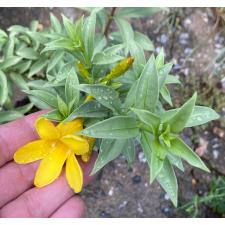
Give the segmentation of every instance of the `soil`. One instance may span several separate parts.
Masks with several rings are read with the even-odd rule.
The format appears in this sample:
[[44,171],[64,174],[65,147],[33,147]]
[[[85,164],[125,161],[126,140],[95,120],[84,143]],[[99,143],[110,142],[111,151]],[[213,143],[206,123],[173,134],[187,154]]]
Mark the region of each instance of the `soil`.
[[[185,174],[176,170],[179,184],[179,204],[181,205],[189,201],[196,195],[203,196],[208,190],[208,185],[214,176],[225,176],[225,150],[224,152],[225,140],[224,136],[225,128],[225,92],[225,70],[224,65],[213,61],[219,52],[225,47],[225,31],[223,26],[216,26],[216,17],[213,10],[209,8],[174,8],[168,13],[158,13],[153,16],[140,19],[131,20],[132,25],[135,29],[148,35],[155,45],[157,52],[163,46],[165,50],[167,61],[173,61],[175,65],[172,71],[184,82],[183,86],[175,86],[171,89],[173,93],[174,101],[175,106],[181,105],[183,101],[190,97],[195,90],[199,92],[198,104],[212,106],[222,115],[220,121],[214,122],[196,129],[186,129],[183,135],[183,139],[189,144],[193,143],[192,146],[202,157],[211,170],[211,174],[207,174],[199,170],[191,168],[185,163]],[[122,156],[106,166],[100,173],[95,181],[89,186],[85,188],[81,195],[85,201],[87,206],[87,217],[192,217],[193,215],[185,213],[173,207],[167,196],[157,183],[149,184],[149,173],[147,164],[139,145],[136,150],[136,160],[130,169]],[[29,25],[31,20],[37,19],[45,26],[49,26],[49,12],[54,12],[59,18],[61,13],[74,18],[79,17],[83,12],[77,9],[71,8],[0,8],[0,27],[5,28],[15,24]],[[201,217],[218,217],[206,208],[201,215]]]

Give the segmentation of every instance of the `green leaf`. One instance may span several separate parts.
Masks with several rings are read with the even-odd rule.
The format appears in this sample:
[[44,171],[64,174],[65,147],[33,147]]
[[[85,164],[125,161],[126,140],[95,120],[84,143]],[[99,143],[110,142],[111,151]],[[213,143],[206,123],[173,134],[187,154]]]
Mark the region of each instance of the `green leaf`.
[[166,86],[165,86],[161,88],[160,93],[165,101],[171,106],[173,106],[172,100],[170,94],[170,93]]
[[22,57],[22,58],[34,60],[39,58],[39,54],[32,48],[27,47],[25,48],[20,49],[17,51],[16,52],[17,55]]
[[176,113],[168,122],[168,123],[170,126],[171,132],[178,133],[183,130],[183,129],[187,123],[194,109],[195,104],[197,96],[196,92],[184,105],[180,108],[179,109]]
[[0,29],[0,37],[3,37],[7,38],[8,36],[6,32],[4,30]]
[[130,106],[131,108],[135,103],[136,92],[137,86],[137,80],[136,83],[135,81],[131,87],[128,92],[124,103],[124,107],[128,110],[130,110]]
[[22,74],[26,72],[30,67],[32,63],[32,60],[28,60],[20,62],[18,64],[14,66],[15,70],[18,70],[19,73]]
[[[178,186],[176,177],[172,166],[167,158],[165,158],[163,165],[163,166],[156,179],[158,179],[157,180],[165,191],[167,192],[174,205],[177,206],[177,196]],[[141,144],[143,151],[148,163],[150,169],[151,165],[151,142],[150,134],[146,132],[141,132]]]
[[131,166],[135,159],[135,147],[133,139],[129,139],[124,147],[123,154],[125,157],[127,161],[129,167]]
[[169,196],[175,207],[177,207],[178,190],[178,186],[176,176],[175,174],[172,166],[168,159],[165,159],[164,162],[163,166],[158,176],[157,175],[157,180],[160,184],[161,186],[166,192]]
[[157,70],[161,69],[164,65],[165,57],[164,51],[162,47],[159,53],[156,58],[156,66]]
[[169,149],[168,150],[173,154],[184,159],[186,161],[191,165],[195,167],[199,168],[207,172],[211,172],[209,170],[197,154],[188,146],[179,138],[176,138],[171,140],[171,148]]
[[94,56],[93,60],[93,64],[100,65],[111,64],[123,59],[125,58],[119,55],[112,55],[106,54],[102,52],[103,53],[98,53]]
[[63,51],[54,51],[49,60],[47,69],[47,73],[53,69],[60,61],[61,60],[63,59],[64,53]]
[[154,47],[153,43],[149,38],[149,37],[139,32],[134,32],[134,40],[145,50],[150,51],[154,51]]
[[29,103],[20,107],[18,107],[14,110],[22,114],[28,113],[33,107],[33,103]]
[[177,77],[173,75],[168,75],[166,78],[165,84],[181,84],[181,83]]
[[41,101],[45,102],[48,105],[53,108],[57,109],[58,107],[58,103],[57,98],[54,94],[44,90],[31,90],[29,91],[28,90],[24,91],[24,92],[37,98]]
[[0,106],[1,106],[6,102],[8,95],[8,87],[6,75],[0,70]]
[[50,13],[50,16],[51,26],[54,30],[56,33],[61,33],[62,27],[61,29],[61,25],[59,21],[54,15],[55,14]]
[[146,132],[147,131],[142,131],[141,134],[141,141],[140,139],[142,149],[143,149],[144,154],[148,164],[149,168],[151,167],[151,153],[152,155],[151,145],[152,139],[151,141],[150,133]]
[[98,138],[122,139],[126,139],[135,137],[138,135],[139,131],[136,121],[134,118],[127,116],[115,116],[97,123],[81,131],[80,133],[87,136]]
[[171,154],[167,154],[167,157],[171,163],[172,164],[174,165],[183,172],[184,172],[184,169],[183,164],[181,158],[175,155]]
[[94,49],[94,47],[95,31],[96,19],[96,15],[97,14],[93,13],[88,17],[87,17],[84,23],[83,32],[83,37],[84,45],[86,52],[88,56],[88,58],[90,61],[93,55]]
[[7,111],[0,111],[0,123],[4,123],[12,121],[17,119],[23,117],[23,114],[19,112],[11,110]]
[[214,120],[219,119],[219,115],[212,109],[207,107],[201,106],[195,106],[193,112],[190,117],[185,127],[191,127],[201,125],[206,123],[212,120]]
[[146,110],[137,109],[133,108],[130,109],[138,116],[138,117],[142,122],[150,126],[153,130],[154,131],[156,131],[158,128],[160,123],[160,119],[157,115]]
[[82,84],[78,86],[77,86],[79,90],[83,91],[94,97],[96,100],[106,107],[114,111],[118,112],[120,109],[120,105],[121,105],[118,93],[112,88],[108,86],[100,85],[94,85]]
[[128,45],[129,47],[129,42],[134,39],[134,32],[130,24],[125,20],[121,18],[115,17],[114,18],[116,23],[118,27],[122,38],[124,43]]
[[71,40],[70,39],[61,37],[61,38],[50,42],[46,44],[46,46],[42,51],[41,53],[48,52],[46,51],[62,50],[75,51],[79,49],[80,47],[80,45],[74,44],[75,43]]
[[172,63],[168,63],[164,65],[158,70],[159,80],[159,89],[162,89],[163,87],[168,81],[169,72],[171,71],[173,65]]
[[143,50],[139,44],[131,39],[129,42],[128,46],[130,53],[134,58],[133,68],[136,74],[137,74],[137,78],[138,78],[146,63],[145,55]]
[[124,47],[124,45],[122,44],[119,44],[115,45],[108,47],[103,51],[105,54],[114,55],[120,52]]
[[74,67],[72,67],[71,70],[66,79],[65,90],[66,102],[68,106],[71,102],[73,103],[72,106],[76,106],[78,104],[79,100],[79,90],[75,87],[80,84]]
[[71,40],[76,41],[76,36],[77,34],[75,25],[71,20],[66,17],[67,16],[62,15],[63,21],[64,26],[68,35]]
[[122,140],[108,139],[103,139],[100,146],[100,149],[98,157],[96,161],[93,169],[91,173],[92,175],[99,171],[102,168],[109,162],[113,160],[119,156],[123,151],[129,141],[129,140],[126,139]]
[[29,95],[31,96],[28,96],[29,99],[31,103],[33,103],[35,107],[37,107],[39,109],[49,109],[50,106],[48,104],[43,101],[42,102],[39,98]]
[[123,7],[119,9],[116,14],[117,17],[125,17],[138,18],[148,16],[150,16],[154,14],[163,10],[165,10],[165,8],[153,7]]
[[68,107],[67,105],[62,98],[58,95],[57,96],[58,109],[59,111],[65,118],[68,114],[68,110],[69,112]]
[[164,161],[166,156],[166,149],[163,148],[157,140],[153,140],[155,141],[150,142],[151,149],[152,151],[151,158],[150,175],[150,182],[151,184],[154,180],[159,174],[163,166]]
[[10,67],[14,66],[15,65],[22,60],[22,58],[17,56],[11,56],[9,57],[2,62],[0,64],[0,69],[4,70],[9,68]]
[[65,120],[65,122],[70,121],[74,119],[79,117],[86,118],[102,118],[107,116],[108,115],[108,111],[107,108],[103,107],[101,104],[96,101],[92,100],[92,101],[87,102],[83,104],[79,107],[74,110]]
[[135,105],[137,108],[149,110],[154,113],[159,97],[159,91],[158,76],[155,64],[155,60],[154,56],[151,56],[144,68],[138,81],[136,93],[136,103]]
[[11,35],[10,34],[8,41],[7,40],[6,44],[4,48],[4,51],[3,51],[6,58],[6,59],[13,56],[15,45],[15,41],[13,36]]
[[58,110],[55,110],[51,111],[42,115],[44,117],[52,121],[61,122],[63,120],[63,116],[61,114]]
[[34,63],[31,67],[28,74],[28,78],[30,78],[34,75],[35,75],[41,71],[48,63],[47,59],[46,57],[42,57]]

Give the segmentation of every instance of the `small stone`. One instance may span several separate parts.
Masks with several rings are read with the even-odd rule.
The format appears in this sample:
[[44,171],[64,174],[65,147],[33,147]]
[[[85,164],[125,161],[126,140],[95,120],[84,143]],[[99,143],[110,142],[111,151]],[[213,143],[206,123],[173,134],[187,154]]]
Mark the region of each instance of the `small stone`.
[[218,159],[219,155],[219,151],[215,150],[213,150],[213,157],[214,159]]
[[108,193],[109,196],[112,196],[114,192],[114,188],[112,187],[111,187]]
[[164,207],[163,206],[162,211],[167,217],[171,217],[172,215],[172,209],[168,207]]
[[170,200],[170,198],[168,194],[166,193],[164,196],[165,201],[166,200]]
[[168,41],[168,36],[164,34],[163,33],[160,37],[160,41],[162,44],[166,44]]
[[137,211],[141,213],[145,212],[144,211],[142,206],[141,203],[138,203],[138,206]]
[[138,157],[139,161],[143,163],[147,162],[147,161],[143,152],[139,152]]
[[137,175],[136,174],[133,178],[132,176],[132,180],[133,184],[137,184],[141,182],[141,176]]
[[179,43],[183,45],[184,45],[188,44],[189,38],[189,34],[187,33],[181,33],[179,37]]
[[120,204],[118,208],[120,209],[118,210],[122,210],[122,209],[126,208],[126,207],[128,203],[127,201],[122,201],[124,202]]
[[191,181],[193,186],[196,186],[197,182],[196,179],[193,178],[192,181]]
[[192,49],[190,48],[185,48],[184,51],[185,54],[187,55],[191,53]]
[[216,137],[212,139],[211,142],[213,144],[218,144],[219,143],[219,139]]
[[192,23],[191,19],[190,18],[186,18],[184,21],[184,26],[186,27]]
[[220,129],[222,128],[214,127],[213,129],[213,133],[217,135],[221,138],[225,137],[224,136],[224,130]]
[[112,217],[111,214],[104,211],[102,211],[99,216],[101,218],[111,218]]

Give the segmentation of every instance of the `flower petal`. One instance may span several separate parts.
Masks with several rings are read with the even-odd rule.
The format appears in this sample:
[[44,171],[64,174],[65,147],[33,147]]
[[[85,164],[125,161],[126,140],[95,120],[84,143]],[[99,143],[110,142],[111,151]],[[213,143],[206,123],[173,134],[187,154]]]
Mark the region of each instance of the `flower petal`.
[[80,117],[80,119],[76,119],[72,121],[66,123],[60,122],[62,123],[58,124],[57,128],[60,132],[61,136],[69,135],[70,134],[74,134],[74,133],[79,131],[83,129],[83,121]]
[[29,143],[23,146],[16,151],[14,155],[14,159],[16,163],[23,164],[29,163],[42,159],[48,155],[51,150],[51,142],[46,140],[38,140]]
[[92,154],[93,147],[95,143],[96,139],[91,137],[83,137],[88,141],[89,145],[89,151],[86,153],[81,155],[81,158],[83,162],[89,162],[90,159]]
[[69,186],[73,189],[75,193],[79,193],[82,189],[83,183],[83,173],[81,168],[76,158],[73,154],[70,154],[67,159],[66,166],[66,176]]
[[58,139],[60,137],[60,133],[59,132],[52,122],[45,118],[44,118],[40,117],[42,118],[37,119],[35,124],[36,130],[39,135],[41,139],[50,140]]
[[61,141],[71,150],[77,155],[81,155],[87,153],[89,150],[89,144],[87,140],[78,136],[74,135],[68,135],[61,138]]
[[51,183],[56,179],[57,179],[61,172],[63,166],[65,162],[68,155],[68,152],[66,148],[62,143],[58,142],[57,142],[54,147],[54,150],[53,150],[42,160],[36,173],[35,179],[34,182],[35,186],[40,187],[46,186],[47,185]]

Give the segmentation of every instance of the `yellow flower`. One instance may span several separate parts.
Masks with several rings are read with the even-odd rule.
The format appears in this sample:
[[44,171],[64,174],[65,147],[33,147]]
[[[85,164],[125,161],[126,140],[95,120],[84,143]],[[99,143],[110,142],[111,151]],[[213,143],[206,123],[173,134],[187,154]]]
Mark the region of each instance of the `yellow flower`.
[[61,123],[56,126],[50,121],[44,118],[40,118],[35,122],[35,127],[40,139],[29,143],[25,145],[18,149],[14,155],[14,159],[16,163],[23,164],[30,163],[36,161],[42,159],[42,160],[36,172],[34,183],[36,187],[42,187],[47,185],[53,182],[60,174],[66,161],[66,176],[69,186],[77,193],[82,190],[83,182],[83,173],[81,168],[76,158],[76,155],[81,155],[81,157],[84,162],[88,162],[90,158],[95,139],[81,136],[75,135],[75,133],[83,129],[83,119],[76,119],[67,123]]

